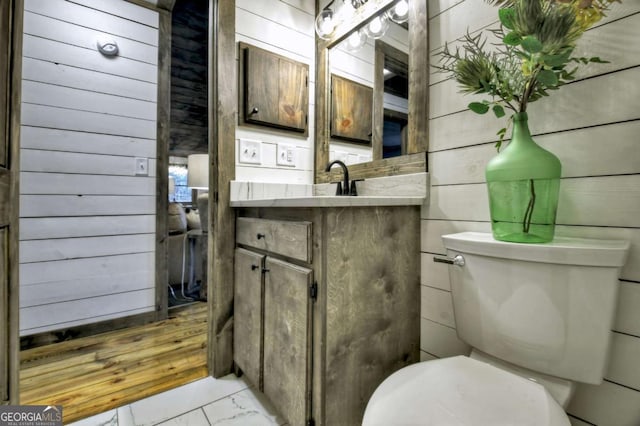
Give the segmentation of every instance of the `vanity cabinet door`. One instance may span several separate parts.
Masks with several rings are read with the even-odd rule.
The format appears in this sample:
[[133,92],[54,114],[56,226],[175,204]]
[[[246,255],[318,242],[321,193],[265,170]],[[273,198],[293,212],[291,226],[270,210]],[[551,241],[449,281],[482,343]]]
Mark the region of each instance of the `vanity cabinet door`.
[[310,408],[309,401],[311,364],[310,359],[311,317],[311,301],[309,291],[313,281],[313,271],[290,263],[267,257],[265,262],[264,321],[264,392],[290,425],[304,425],[310,417]]
[[238,247],[235,252],[235,287],[234,310],[234,360],[236,364],[243,372],[249,382],[262,390],[263,365],[262,336],[263,302],[264,283],[263,278],[263,269],[265,256]]

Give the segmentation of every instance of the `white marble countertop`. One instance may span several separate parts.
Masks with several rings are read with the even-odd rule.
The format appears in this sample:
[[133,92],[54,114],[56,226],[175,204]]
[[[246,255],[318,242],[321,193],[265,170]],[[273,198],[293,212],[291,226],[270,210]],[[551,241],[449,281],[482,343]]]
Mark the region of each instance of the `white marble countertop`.
[[351,207],[384,206],[421,205],[425,202],[425,197],[413,196],[308,196],[298,197],[243,200],[231,201],[231,207]]
[[348,207],[422,205],[428,196],[428,173],[419,173],[415,174],[378,178],[373,178],[357,182],[359,196],[335,196],[336,184],[290,184],[247,182],[231,182],[231,207],[283,207],[287,208],[302,207]]

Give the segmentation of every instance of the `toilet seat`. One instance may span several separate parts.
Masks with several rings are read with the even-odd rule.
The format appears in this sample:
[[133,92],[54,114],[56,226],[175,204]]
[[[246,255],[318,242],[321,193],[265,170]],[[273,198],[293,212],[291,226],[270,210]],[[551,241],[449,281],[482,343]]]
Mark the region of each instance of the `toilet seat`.
[[503,426],[512,425],[551,426],[570,425],[568,417],[542,385],[505,371],[486,363],[462,356],[414,364],[397,371],[386,379],[376,390],[369,401],[364,415],[363,426],[416,426],[420,425],[457,426]]

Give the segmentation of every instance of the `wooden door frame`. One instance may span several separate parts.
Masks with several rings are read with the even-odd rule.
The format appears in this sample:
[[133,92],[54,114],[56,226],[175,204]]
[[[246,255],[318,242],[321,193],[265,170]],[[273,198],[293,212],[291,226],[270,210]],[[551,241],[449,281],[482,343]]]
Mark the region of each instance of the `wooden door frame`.
[[[7,313],[8,321],[4,324],[1,333],[7,333],[8,346],[0,349],[8,352],[7,365],[8,377],[0,379],[8,382],[8,401],[0,401],[2,403],[19,404],[19,346],[19,261],[18,257],[19,239],[19,170],[20,111],[22,64],[22,48],[23,0],[10,0],[0,7],[0,38],[5,45],[0,46],[0,52],[8,53],[4,58],[0,57],[0,78],[7,79],[8,89],[0,101],[0,119],[7,120],[7,131],[1,137],[1,142],[8,148],[9,192],[8,221],[10,225],[8,229],[8,245],[9,255],[5,266],[9,269],[8,278]],[[5,27],[1,23],[9,23]]]
[[156,166],[156,192],[155,271],[155,300],[156,306],[154,318],[156,322],[168,318],[168,285],[169,281],[168,260],[168,154],[170,135],[170,121],[171,63],[172,10],[157,9],[159,14],[158,47],[157,115]]
[[208,336],[208,365],[210,374],[216,378],[231,373],[233,362],[233,318],[235,223],[235,212],[230,205],[230,182],[235,179],[235,132],[238,115],[236,45],[235,36],[235,0],[209,0],[209,41],[209,144],[209,222],[207,289],[209,319]]

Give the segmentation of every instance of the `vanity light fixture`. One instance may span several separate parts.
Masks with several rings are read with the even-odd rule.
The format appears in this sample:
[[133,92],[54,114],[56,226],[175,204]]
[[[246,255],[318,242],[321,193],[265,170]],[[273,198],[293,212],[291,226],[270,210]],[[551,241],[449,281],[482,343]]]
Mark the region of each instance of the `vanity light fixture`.
[[[389,20],[399,24],[406,22],[408,20],[409,10],[408,0],[399,0],[393,7],[386,12],[374,18],[362,29],[351,35],[345,45],[347,50],[353,52],[358,50],[366,43],[366,37],[373,39],[378,39],[384,36],[389,26]],[[344,18],[348,21],[348,17],[369,1],[367,0],[343,0],[342,5],[337,11],[333,10],[337,7],[333,5],[336,0],[331,0],[317,16],[315,22],[315,29],[319,38],[329,41]]]
[[345,46],[346,50],[353,53],[359,51],[366,43],[367,37],[363,29],[358,29],[360,30],[355,31],[346,39]]
[[327,40],[331,38],[337,27],[338,23],[331,6],[335,2],[332,0],[320,13],[317,17],[315,21],[315,29],[318,36],[322,39]]
[[388,28],[389,24],[387,19],[385,15],[381,15],[374,18],[365,26],[365,32],[367,36],[373,39],[378,39],[384,36]]
[[390,9],[387,13],[388,18],[394,22],[400,24],[404,23],[408,20],[409,12],[409,5],[407,0],[400,0],[397,4]]

